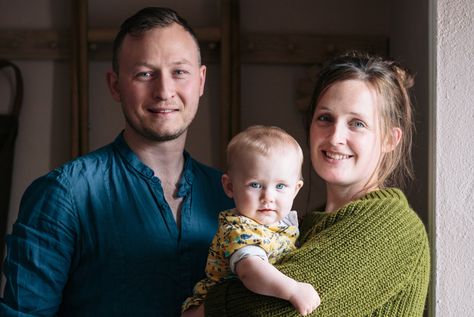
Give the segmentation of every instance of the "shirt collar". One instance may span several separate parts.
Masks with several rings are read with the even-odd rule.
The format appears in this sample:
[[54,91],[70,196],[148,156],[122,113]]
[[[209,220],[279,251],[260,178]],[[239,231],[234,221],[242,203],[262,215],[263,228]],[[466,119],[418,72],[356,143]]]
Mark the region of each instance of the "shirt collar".
[[[114,144],[120,154],[133,168],[136,171],[144,177],[150,179],[155,176],[153,170],[143,163],[140,160],[137,155],[133,152],[125,141],[122,131],[115,139]],[[180,197],[186,196],[186,194],[190,191],[194,178],[193,166],[194,161],[188,152],[184,150],[183,154],[184,158],[184,167],[183,174],[179,182],[177,196]]]

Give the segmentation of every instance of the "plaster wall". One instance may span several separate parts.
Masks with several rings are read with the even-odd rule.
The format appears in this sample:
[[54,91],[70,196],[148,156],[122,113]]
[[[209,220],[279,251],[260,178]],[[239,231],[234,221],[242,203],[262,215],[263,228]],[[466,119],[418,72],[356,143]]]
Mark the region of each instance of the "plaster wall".
[[470,0],[432,0],[433,33],[435,36],[433,46],[436,52],[433,75],[435,79],[431,87],[436,106],[432,109],[435,125],[432,129],[434,146],[434,175],[436,250],[435,278],[436,282],[436,316],[474,316],[473,308],[474,298],[474,285],[472,273],[474,269],[474,248],[472,247],[474,239],[474,128],[474,107],[472,96],[474,89],[474,2]]

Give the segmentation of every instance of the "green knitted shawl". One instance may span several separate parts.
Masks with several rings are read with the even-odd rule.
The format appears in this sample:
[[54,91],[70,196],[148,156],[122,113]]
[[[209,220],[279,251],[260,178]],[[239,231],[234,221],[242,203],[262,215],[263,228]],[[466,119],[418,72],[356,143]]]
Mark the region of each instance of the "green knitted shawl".
[[[424,225],[414,211],[410,208],[404,195],[400,190],[391,188],[372,192],[332,213],[314,212],[306,215],[301,227],[300,248],[284,257],[276,266],[280,271],[296,280],[311,283],[320,294],[321,304],[310,316],[330,317],[353,316],[405,316],[409,317],[422,316],[428,287],[430,266],[429,245]],[[233,316],[300,316],[289,302],[276,298],[255,294],[246,289],[240,281],[233,279],[212,288],[205,302],[206,316],[214,317]]]

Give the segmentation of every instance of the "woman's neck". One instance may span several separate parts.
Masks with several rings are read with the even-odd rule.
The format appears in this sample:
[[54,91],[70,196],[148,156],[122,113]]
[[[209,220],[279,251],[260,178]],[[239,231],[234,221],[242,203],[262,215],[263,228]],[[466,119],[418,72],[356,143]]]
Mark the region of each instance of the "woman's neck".
[[350,186],[339,186],[335,185],[327,184],[327,196],[325,212],[332,212],[336,211],[342,207],[350,202],[360,198],[370,192],[378,189],[378,186],[363,186],[365,187],[357,186],[352,187]]

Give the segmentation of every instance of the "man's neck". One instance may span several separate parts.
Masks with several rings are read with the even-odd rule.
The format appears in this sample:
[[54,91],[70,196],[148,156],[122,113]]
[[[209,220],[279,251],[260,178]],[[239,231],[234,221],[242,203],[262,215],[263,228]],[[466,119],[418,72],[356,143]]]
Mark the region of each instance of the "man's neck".
[[177,197],[178,185],[182,175],[184,163],[184,158],[183,154],[185,143],[186,133],[173,140],[161,142],[147,140],[141,137],[128,133],[124,133],[124,138],[128,145],[144,164],[151,168],[156,176],[160,179],[165,198],[171,210],[177,225],[180,229],[182,197]]
[[149,167],[154,171],[155,176],[159,177],[161,181],[165,180],[170,181],[178,180],[182,172],[184,163],[184,158],[183,154],[186,136],[185,133],[176,139],[162,142],[147,140],[141,137],[138,137],[130,133],[124,133],[124,138],[127,144],[143,163]]

